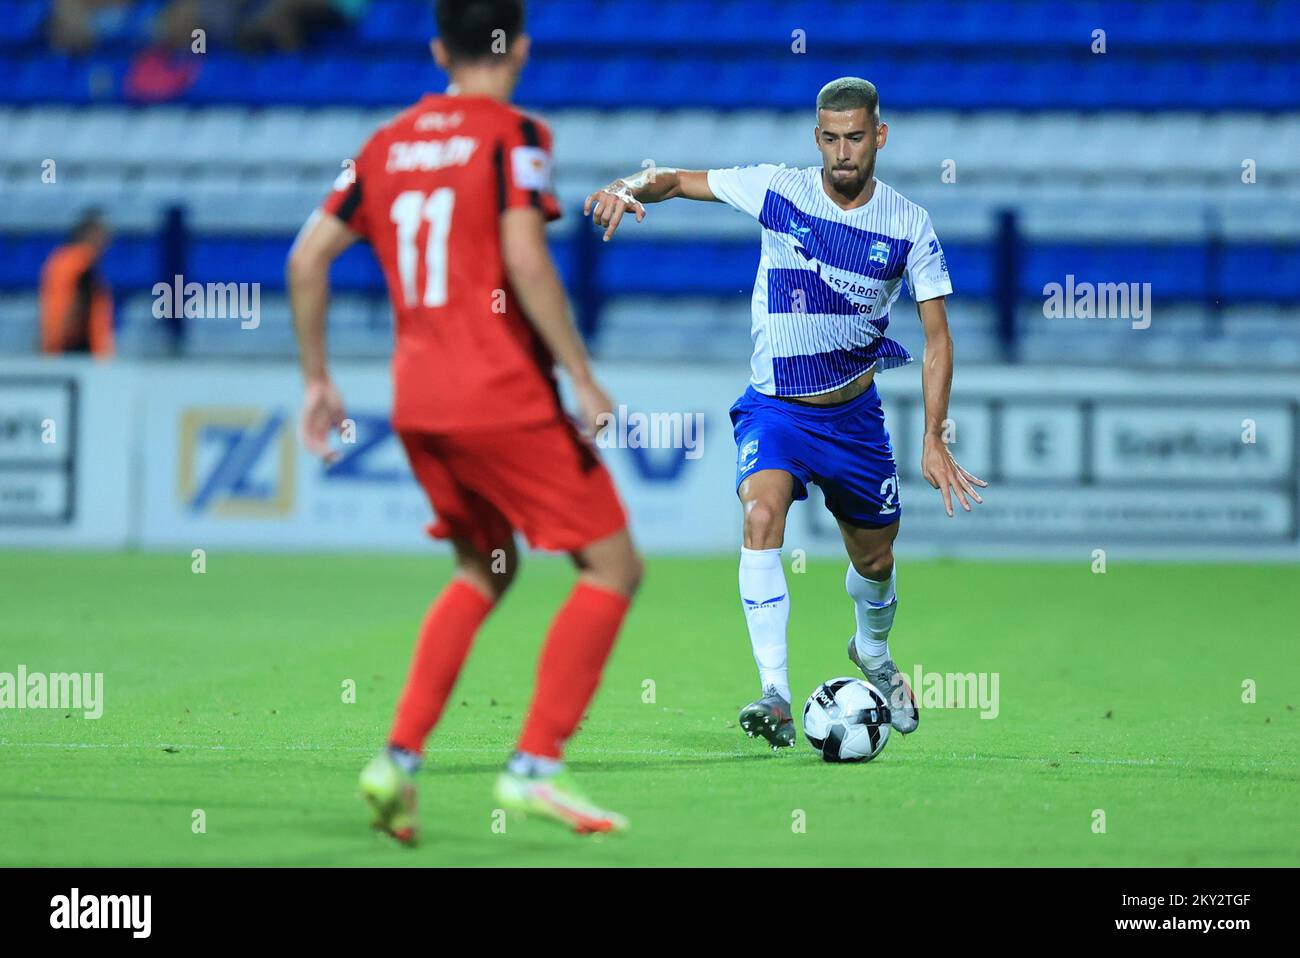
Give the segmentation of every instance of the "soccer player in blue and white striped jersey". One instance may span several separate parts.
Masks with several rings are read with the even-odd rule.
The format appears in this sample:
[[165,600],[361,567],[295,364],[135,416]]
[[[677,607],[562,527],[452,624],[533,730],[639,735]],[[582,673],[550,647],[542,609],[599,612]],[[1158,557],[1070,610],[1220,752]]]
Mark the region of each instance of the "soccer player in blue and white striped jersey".
[[760,734],[776,748],[794,743],[787,665],[788,591],[780,555],[790,503],[807,497],[807,484],[818,484],[839,526],[849,557],[845,586],[855,606],[856,631],[849,643],[849,657],[890,702],[892,727],[907,735],[920,721],[915,698],[891,656],[888,641],[897,603],[893,551],[901,510],[896,466],[874,378],[876,371],[911,362],[908,350],[887,336],[891,308],[907,280],[926,336],[923,375],[925,422],[921,473],[942,494],[947,515],[953,516],[953,497],[969,512],[985,483],[958,466],[942,439],[954,364],[944,298],[952,292],[946,261],[927,212],[875,178],[876,153],[887,144],[888,126],[880,120],[878,91],[866,80],[846,77],[829,82],[818,94],[816,138],[822,165],[804,168],[767,165],[700,171],[652,168],[589,195],[585,209],[610,239],[627,211],[644,220],[645,204],[676,198],[724,202],[756,218],[762,227],[761,255],[752,297],[753,371],[748,389],[730,410],[738,452],[736,484],[745,517],[739,574],[740,594],[760,679],[761,697],[741,711],[740,724],[751,735]]

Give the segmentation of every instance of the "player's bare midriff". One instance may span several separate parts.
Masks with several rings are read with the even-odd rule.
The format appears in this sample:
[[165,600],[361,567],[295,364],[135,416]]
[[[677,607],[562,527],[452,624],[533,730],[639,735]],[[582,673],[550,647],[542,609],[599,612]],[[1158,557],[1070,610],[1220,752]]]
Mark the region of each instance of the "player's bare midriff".
[[869,370],[851,382],[834,390],[824,393],[796,398],[788,397],[778,397],[784,401],[796,404],[819,406],[837,405],[850,401],[865,392],[870,386],[874,377],[874,368]]

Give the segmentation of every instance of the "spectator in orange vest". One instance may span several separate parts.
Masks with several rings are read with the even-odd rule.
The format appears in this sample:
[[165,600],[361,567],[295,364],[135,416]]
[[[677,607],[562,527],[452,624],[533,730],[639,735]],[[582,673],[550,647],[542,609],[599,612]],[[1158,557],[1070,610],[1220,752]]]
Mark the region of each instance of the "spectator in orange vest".
[[98,357],[109,357],[114,353],[113,308],[111,292],[99,273],[99,262],[111,239],[108,227],[98,213],[92,211],[85,216],[73,231],[70,242],[53,250],[42,269],[40,293],[41,350],[53,354],[88,352]]

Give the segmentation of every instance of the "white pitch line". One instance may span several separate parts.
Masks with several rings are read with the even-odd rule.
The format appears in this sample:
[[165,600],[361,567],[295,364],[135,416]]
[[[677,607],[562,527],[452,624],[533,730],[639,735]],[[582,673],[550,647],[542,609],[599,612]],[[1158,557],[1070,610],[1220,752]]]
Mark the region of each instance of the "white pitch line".
[[[303,751],[372,753],[375,747],[293,743],[281,745],[225,745],[170,743],[68,743],[0,741],[0,748],[103,749],[119,749],[221,751]],[[993,762],[1047,764],[1054,761],[1062,765],[1097,765],[1118,767],[1199,768],[1203,766],[1183,760],[1078,757],[1054,758],[1023,756],[959,755],[955,753],[913,755],[896,751],[890,753],[890,760],[930,759],[986,763]],[[754,751],[721,751],[583,748],[574,754],[575,758],[604,755],[617,756],[691,758],[741,758],[761,754]],[[504,754],[502,747],[435,747],[428,752],[429,758],[436,758],[438,753]],[[1239,764],[1269,770],[1273,765],[1253,760],[1245,760]]]

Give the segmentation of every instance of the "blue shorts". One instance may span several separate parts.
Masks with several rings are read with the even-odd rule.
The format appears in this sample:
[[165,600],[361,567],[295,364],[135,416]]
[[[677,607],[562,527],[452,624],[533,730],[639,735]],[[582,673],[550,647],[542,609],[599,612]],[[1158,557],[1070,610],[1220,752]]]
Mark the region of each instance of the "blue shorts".
[[772,469],[787,471],[794,477],[794,500],[807,499],[807,483],[815,483],[823,492],[827,507],[836,518],[856,527],[879,528],[894,524],[901,514],[897,470],[878,392],[874,382],[866,391],[846,403],[825,407],[796,404],[759,393],[751,385],[729,410],[738,452],[736,488],[753,472]]

